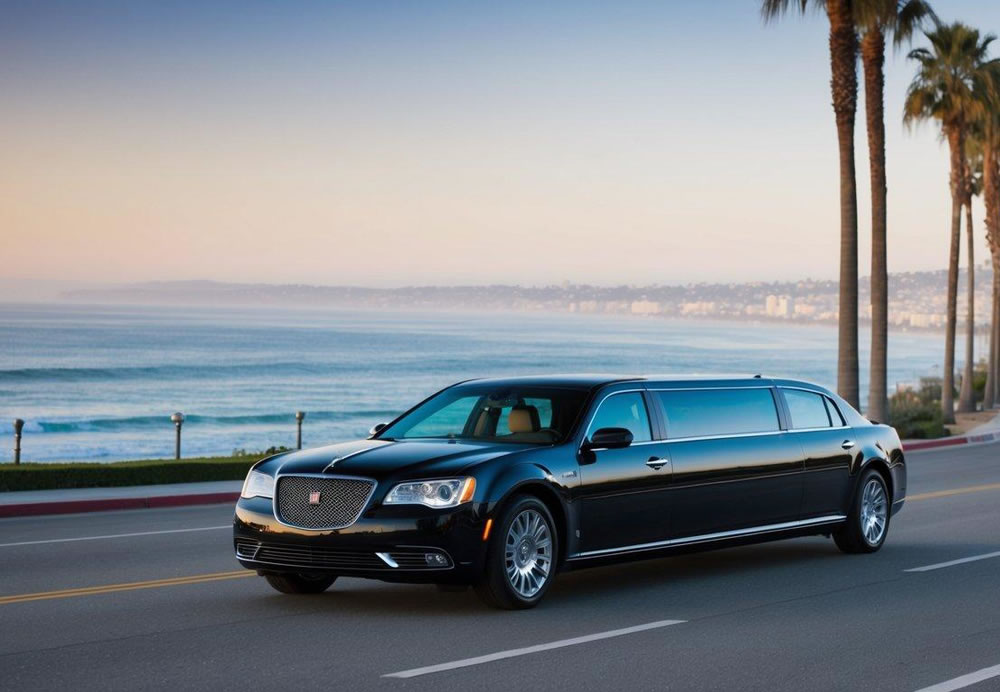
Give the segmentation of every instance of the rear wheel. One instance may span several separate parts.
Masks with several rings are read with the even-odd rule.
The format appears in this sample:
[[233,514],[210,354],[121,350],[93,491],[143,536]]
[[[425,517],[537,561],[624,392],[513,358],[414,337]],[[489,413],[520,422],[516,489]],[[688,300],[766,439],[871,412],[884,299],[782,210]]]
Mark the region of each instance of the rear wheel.
[[301,574],[265,574],[265,578],[272,588],[282,593],[291,594],[315,594],[325,592],[335,581],[337,576]]
[[884,478],[874,469],[868,469],[862,476],[857,488],[847,522],[833,534],[837,546],[845,553],[871,553],[880,549],[886,538],[888,532],[890,516],[889,508],[890,504],[888,491]]
[[485,573],[475,588],[480,597],[490,605],[504,609],[524,609],[534,607],[546,593],[555,573],[558,538],[553,520],[547,507],[534,496],[522,496],[513,500],[502,513],[487,549]]

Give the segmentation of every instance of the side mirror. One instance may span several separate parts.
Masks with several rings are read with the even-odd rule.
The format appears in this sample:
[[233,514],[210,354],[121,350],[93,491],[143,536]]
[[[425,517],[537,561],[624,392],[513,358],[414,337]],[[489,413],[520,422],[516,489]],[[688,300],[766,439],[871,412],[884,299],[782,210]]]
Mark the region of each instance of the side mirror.
[[592,449],[599,448],[616,449],[628,447],[633,442],[633,435],[628,429],[622,428],[609,427],[599,429],[592,434],[587,446]]
[[370,428],[369,433],[370,436],[373,436],[379,432],[387,426],[387,423],[379,423]]

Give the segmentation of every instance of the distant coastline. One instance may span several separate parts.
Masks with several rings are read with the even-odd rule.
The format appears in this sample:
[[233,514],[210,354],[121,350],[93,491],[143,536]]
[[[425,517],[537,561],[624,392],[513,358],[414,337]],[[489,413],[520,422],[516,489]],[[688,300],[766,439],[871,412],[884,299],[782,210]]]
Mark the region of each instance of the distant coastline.
[[[838,289],[837,281],[805,279],[800,281],[628,286],[598,286],[566,282],[545,286],[489,285],[419,286],[388,288],[294,284],[233,283],[210,281],[159,281],[60,290],[54,295],[60,302],[96,304],[329,308],[370,310],[467,311],[479,312],[498,311],[571,313],[707,319],[734,322],[835,325],[837,321]],[[890,274],[890,328],[906,331],[937,331],[944,327],[946,274],[943,270]],[[988,324],[989,290],[993,272],[987,267],[976,267],[977,324]],[[868,323],[868,280],[859,280],[860,322]]]

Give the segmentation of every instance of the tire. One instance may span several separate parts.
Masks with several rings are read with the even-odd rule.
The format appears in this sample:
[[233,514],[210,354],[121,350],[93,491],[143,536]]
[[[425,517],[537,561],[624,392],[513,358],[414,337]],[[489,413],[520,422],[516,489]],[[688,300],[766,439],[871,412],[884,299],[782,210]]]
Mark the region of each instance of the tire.
[[485,570],[475,589],[482,600],[493,607],[510,610],[533,608],[543,598],[555,576],[559,539],[552,516],[545,504],[533,496],[522,495],[514,498],[501,513],[487,547]]
[[272,588],[282,593],[289,594],[317,594],[326,591],[336,580],[338,576],[321,575],[293,574],[270,574],[264,575],[266,580]]
[[885,480],[881,474],[874,469],[868,469],[863,473],[857,486],[848,517],[844,525],[833,533],[835,543],[842,552],[850,554],[872,553],[879,550],[887,537],[890,519],[890,496]]

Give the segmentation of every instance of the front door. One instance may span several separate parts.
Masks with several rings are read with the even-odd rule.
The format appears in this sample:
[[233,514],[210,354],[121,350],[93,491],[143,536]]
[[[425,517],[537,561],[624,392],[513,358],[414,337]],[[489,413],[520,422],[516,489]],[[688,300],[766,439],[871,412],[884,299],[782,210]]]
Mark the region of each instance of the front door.
[[629,546],[663,541],[669,538],[669,510],[668,497],[671,475],[668,452],[664,443],[655,440],[643,391],[625,391],[611,394],[600,402],[587,428],[586,441],[595,431],[605,428],[625,428],[632,432],[633,440],[628,447],[617,449],[590,449],[585,446],[580,453],[581,484],[577,495],[580,500],[580,545],[582,554],[598,554]]

